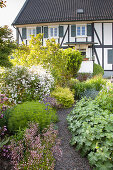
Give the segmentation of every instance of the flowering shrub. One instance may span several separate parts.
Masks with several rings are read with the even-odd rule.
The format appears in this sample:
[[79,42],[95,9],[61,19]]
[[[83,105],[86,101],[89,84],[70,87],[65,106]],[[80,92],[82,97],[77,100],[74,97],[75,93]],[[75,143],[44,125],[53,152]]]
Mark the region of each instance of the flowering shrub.
[[60,142],[57,138],[56,140],[58,132],[55,130],[54,129],[52,124],[48,129],[44,129],[43,133],[40,135],[38,131],[38,125],[36,124],[30,123],[29,127],[31,128],[25,130],[24,137],[23,139],[17,142],[14,140],[11,141],[11,146],[10,144],[11,152],[11,157],[13,168],[14,169],[18,170],[21,169],[37,169],[54,170],[55,158],[60,159],[61,155],[62,157],[62,152],[59,146],[60,144]]
[[2,75],[2,80],[3,82],[2,87],[2,91],[6,91],[4,92],[9,95],[11,101],[14,101],[14,103],[20,103],[27,100],[31,100],[35,99],[36,100],[41,98],[42,96],[50,93],[50,90],[54,83],[54,79],[53,78],[48,71],[44,69],[40,66],[34,66],[29,69],[21,66],[17,66],[5,71]]
[[7,142],[8,144],[9,138],[6,137],[7,128],[4,124],[4,126],[2,126],[2,122],[4,117],[4,112],[9,106],[10,105],[12,104],[8,101],[8,99],[5,94],[0,94],[0,119],[3,119],[1,120],[0,121],[0,157],[3,158],[1,157],[9,158],[10,157],[9,148],[10,147],[6,146]]
[[28,121],[30,121],[38,123],[39,125],[40,130],[41,130],[49,125],[53,122],[56,122],[57,120],[57,118],[56,111],[49,106],[50,105],[45,106],[43,103],[39,103],[39,101],[29,101],[21,104],[16,105],[14,108],[10,109],[7,110],[8,118],[8,130],[12,132],[18,131],[20,127],[22,129],[26,127],[27,127]]

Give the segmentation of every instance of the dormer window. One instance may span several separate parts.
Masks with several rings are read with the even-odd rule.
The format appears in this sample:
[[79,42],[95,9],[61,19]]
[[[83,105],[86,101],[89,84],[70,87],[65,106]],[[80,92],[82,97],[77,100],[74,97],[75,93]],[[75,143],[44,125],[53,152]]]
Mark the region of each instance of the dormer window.
[[77,9],[77,14],[83,14],[83,9]]

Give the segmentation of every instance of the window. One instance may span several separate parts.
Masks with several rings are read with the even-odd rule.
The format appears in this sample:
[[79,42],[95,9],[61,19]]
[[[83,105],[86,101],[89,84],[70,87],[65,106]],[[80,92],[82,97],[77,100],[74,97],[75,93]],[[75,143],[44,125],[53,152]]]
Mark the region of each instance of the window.
[[57,37],[58,35],[58,28],[56,27],[52,28],[52,27],[48,30],[50,30],[50,37]]
[[34,28],[28,28],[28,39],[32,38],[31,37],[31,35],[37,36],[36,35],[36,29]]
[[111,50],[108,50],[108,64],[113,64],[113,49],[109,49]]
[[76,36],[86,36],[86,26],[84,25],[78,25],[77,28],[77,32]]
[[77,9],[77,14],[83,14],[83,9]]

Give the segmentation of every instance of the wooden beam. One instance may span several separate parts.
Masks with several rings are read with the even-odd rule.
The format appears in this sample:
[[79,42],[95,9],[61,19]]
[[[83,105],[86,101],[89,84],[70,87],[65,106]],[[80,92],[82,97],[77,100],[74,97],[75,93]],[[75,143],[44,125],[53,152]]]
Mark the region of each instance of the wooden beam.
[[69,28],[69,24],[64,35],[62,41],[60,45],[60,49],[64,41],[66,35]]
[[101,45],[102,45],[101,41],[98,35],[96,30],[95,29],[94,27],[94,31],[98,40],[100,44]]

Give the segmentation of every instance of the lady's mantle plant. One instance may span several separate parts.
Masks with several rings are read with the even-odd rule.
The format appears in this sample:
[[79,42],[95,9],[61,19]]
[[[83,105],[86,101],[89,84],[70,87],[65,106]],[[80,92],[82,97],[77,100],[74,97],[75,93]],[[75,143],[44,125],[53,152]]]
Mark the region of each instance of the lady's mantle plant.
[[32,66],[30,69],[26,67],[27,68],[20,66],[16,66],[11,69],[5,70],[5,71],[2,75],[2,83],[3,81],[2,87],[2,91],[4,91],[9,97],[11,101],[14,101],[14,103],[19,103],[23,102],[27,100],[35,100],[39,99],[44,95],[46,95],[50,93],[50,90],[54,83],[54,79],[53,78],[48,71],[42,68],[42,66]]
[[[89,161],[91,165],[95,167],[96,170],[112,170],[113,168],[113,113],[111,112],[107,109],[100,107],[100,105],[99,101],[84,98],[78,102],[72,112],[68,115],[67,119],[68,121],[70,131],[71,129],[72,136],[72,140],[71,144],[74,145],[76,144],[76,148],[81,151],[83,155],[88,155]],[[103,103],[105,99],[105,103],[106,105],[106,100],[104,97],[106,96],[103,96]],[[102,96],[100,96],[101,102],[101,98]]]

